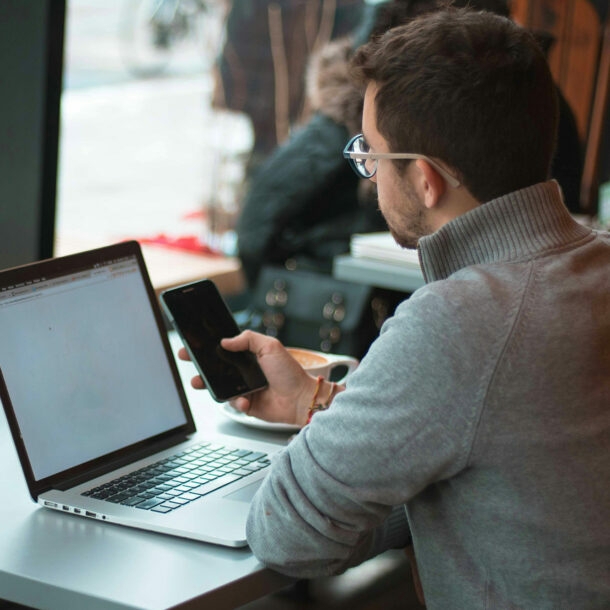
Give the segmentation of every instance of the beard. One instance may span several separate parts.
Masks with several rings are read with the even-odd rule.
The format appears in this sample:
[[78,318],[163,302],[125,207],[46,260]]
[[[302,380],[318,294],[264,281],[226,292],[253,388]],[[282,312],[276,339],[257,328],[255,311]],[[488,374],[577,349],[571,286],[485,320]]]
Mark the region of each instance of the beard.
[[385,215],[384,216],[390,233],[398,245],[404,248],[411,249],[417,248],[418,242],[421,237],[431,234],[433,231],[429,225],[425,213],[425,207],[412,186],[406,182],[405,187],[404,209],[400,210],[400,214],[390,219]]
[[398,245],[407,249],[416,249],[420,238],[431,233],[426,224],[423,213],[420,209],[417,213],[416,217],[411,219],[410,222],[408,231],[401,231],[392,227],[388,223],[388,228],[390,233]]

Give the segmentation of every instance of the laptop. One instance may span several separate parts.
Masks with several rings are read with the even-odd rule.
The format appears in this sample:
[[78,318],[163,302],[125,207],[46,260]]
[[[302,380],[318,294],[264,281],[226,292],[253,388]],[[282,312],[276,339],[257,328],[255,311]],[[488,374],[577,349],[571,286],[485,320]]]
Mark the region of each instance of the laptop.
[[245,525],[250,501],[265,475],[272,454],[279,449],[275,445],[225,436],[203,440],[198,434],[171,349],[165,325],[138,243],[131,241],[55,259],[51,259],[0,272],[0,397],[32,499],[44,507],[96,520],[233,547],[246,546]]

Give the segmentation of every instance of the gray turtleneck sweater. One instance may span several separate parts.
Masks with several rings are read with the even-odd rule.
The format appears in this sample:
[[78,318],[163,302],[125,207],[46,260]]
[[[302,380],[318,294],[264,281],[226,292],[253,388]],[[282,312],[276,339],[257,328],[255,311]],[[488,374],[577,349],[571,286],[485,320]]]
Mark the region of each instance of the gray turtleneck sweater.
[[329,410],[319,414],[276,459],[252,506],[247,537],[254,552],[266,565],[293,576],[310,577],[337,573],[384,549],[404,545],[411,531],[428,609],[529,608],[538,610],[610,608],[610,235],[593,231],[572,221],[554,181],[539,184],[486,203],[419,241],[420,259],[427,284],[401,304]]

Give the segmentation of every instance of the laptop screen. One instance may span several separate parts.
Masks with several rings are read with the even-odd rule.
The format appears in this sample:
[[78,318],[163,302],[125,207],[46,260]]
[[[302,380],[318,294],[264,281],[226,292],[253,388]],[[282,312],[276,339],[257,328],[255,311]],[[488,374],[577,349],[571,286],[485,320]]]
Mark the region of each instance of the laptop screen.
[[35,479],[42,479],[186,424],[187,418],[159,331],[136,255],[93,261],[89,267],[59,273],[56,267],[40,265],[41,276],[29,276],[23,281],[16,281],[14,272],[0,275],[0,363]]

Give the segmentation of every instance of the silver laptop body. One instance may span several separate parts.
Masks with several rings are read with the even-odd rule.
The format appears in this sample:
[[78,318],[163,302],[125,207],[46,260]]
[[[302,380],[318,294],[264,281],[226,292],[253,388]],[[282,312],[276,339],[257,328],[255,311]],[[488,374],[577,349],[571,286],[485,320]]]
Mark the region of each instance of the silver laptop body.
[[[40,262],[0,272],[0,396],[32,499],[45,507],[93,519],[232,547],[246,546],[245,526],[249,503],[277,446],[239,438],[202,439],[198,436],[168,339],[166,328],[137,242],[125,242],[107,247]],[[143,503],[133,494],[119,501],[116,492],[109,501],[103,494],[132,471],[160,473],[152,482],[140,484]],[[224,466],[221,476],[213,468]],[[172,477],[180,475],[179,485]]]

